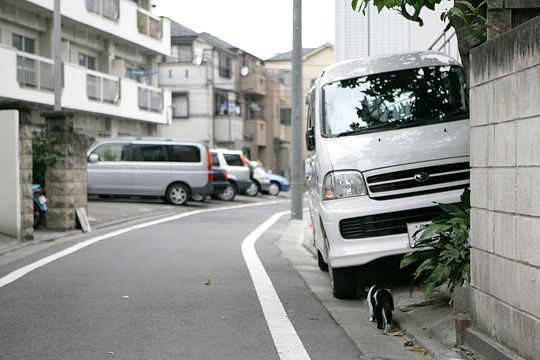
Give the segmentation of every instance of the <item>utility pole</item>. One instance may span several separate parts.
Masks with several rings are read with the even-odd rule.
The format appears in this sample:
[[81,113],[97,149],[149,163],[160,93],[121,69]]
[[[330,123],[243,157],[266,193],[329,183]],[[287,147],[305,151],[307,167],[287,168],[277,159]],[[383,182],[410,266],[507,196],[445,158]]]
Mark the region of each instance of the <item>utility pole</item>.
[[303,216],[304,167],[303,160],[302,111],[302,99],[303,95],[302,76],[302,63],[303,59],[302,48],[302,0],[293,0],[293,40],[292,63],[292,149],[291,198],[291,219],[296,219],[301,220]]
[[53,40],[52,38],[53,46],[53,51],[54,67],[53,71],[54,101],[54,111],[62,111],[61,103],[62,83],[61,85],[62,77],[61,52],[61,17],[60,0],[54,0],[53,25]]

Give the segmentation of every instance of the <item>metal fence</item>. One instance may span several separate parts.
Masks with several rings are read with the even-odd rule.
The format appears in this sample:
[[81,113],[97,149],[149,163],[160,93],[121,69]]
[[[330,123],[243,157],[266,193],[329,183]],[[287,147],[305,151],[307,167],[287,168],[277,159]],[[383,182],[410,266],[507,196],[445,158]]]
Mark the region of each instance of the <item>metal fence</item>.
[[163,90],[155,87],[140,84],[138,88],[138,100],[139,108],[145,110],[156,112],[161,112],[163,105]]
[[120,98],[120,82],[119,78],[93,71],[87,69],[87,97],[90,99],[108,103],[117,103]]

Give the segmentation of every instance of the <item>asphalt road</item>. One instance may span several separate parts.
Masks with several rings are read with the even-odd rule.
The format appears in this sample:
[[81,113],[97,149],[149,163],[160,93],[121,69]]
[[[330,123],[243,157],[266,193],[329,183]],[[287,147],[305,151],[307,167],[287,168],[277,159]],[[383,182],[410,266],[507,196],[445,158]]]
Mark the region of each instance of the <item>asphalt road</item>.
[[[283,337],[281,325],[271,325],[289,320],[310,359],[359,359],[363,354],[330,315],[276,245],[288,217],[282,217],[259,237],[256,244],[256,251],[280,301],[263,301],[269,288],[263,288],[263,294],[257,293],[241,249],[243,240],[275,213],[289,209],[288,203],[283,203],[193,214],[103,239],[36,269],[0,288],[0,359],[284,359],[289,357],[277,344],[290,341],[291,336]],[[0,265],[0,278],[36,261],[71,247],[74,242],[65,242]],[[274,310],[279,304],[285,309],[288,318],[276,316]],[[79,243],[97,238],[95,234],[80,238]],[[262,302],[273,309],[264,312]]]

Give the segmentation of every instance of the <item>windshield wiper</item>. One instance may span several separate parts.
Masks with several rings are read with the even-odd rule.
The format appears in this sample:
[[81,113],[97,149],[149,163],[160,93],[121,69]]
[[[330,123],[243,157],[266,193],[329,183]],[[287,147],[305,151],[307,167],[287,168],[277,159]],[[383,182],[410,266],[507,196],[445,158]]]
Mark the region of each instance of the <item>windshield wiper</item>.
[[336,137],[339,137],[353,135],[365,132],[369,132],[377,129],[386,128],[391,127],[389,128],[395,127],[396,124],[389,122],[385,123],[382,123],[369,127],[358,129],[342,132],[336,135]]

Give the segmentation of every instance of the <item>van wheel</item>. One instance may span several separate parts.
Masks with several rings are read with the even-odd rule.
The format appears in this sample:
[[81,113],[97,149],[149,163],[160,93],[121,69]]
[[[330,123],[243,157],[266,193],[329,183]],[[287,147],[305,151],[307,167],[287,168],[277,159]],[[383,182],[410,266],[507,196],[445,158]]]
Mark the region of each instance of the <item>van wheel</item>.
[[344,267],[346,268],[332,268],[330,264],[329,269],[329,273],[331,285],[334,297],[341,299],[357,299],[357,290],[356,273],[354,268]]
[[173,183],[167,189],[165,198],[168,203],[175,205],[184,205],[188,201],[189,195],[189,188],[185,184],[181,183]]
[[225,190],[218,194],[218,198],[221,200],[228,201],[233,201],[237,194],[237,189],[235,185],[231,183],[229,183],[229,185]]
[[320,251],[318,249],[317,251],[317,255],[318,265],[321,271],[328,271],[328,264],[325,262],[323,257]]
[[191,198],[193,201],[200,202],[204,202],[206,200],[206,196],[202,194],[196,193],[192,194],[191,193]]

